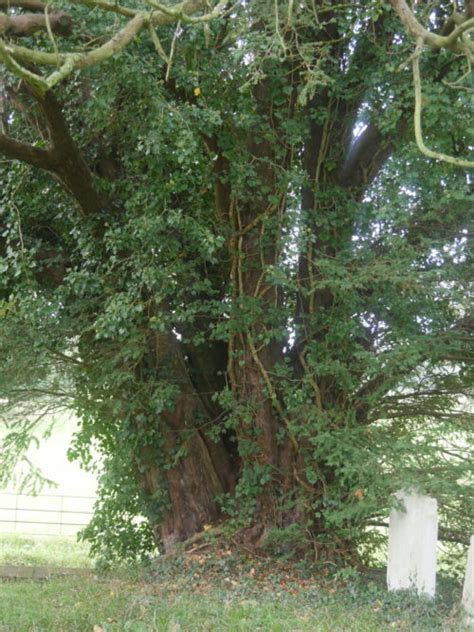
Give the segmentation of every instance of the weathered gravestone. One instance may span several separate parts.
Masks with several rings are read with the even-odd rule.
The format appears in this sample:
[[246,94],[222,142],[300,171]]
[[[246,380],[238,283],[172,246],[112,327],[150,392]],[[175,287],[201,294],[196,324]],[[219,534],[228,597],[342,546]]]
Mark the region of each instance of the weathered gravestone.
[[394,509],[390,512],[387,582],[389,590],[413,589],[419,594],[423,594],[434,597],[436,587],[436,557],[438,522],[437,517],[437,501],[430,497],[408,492],[400,492],[397,497],[405,507],[405,512]]
[[462,602],[466,624],[474,627],[474,536],[471,536],[465,577],[463,589]]

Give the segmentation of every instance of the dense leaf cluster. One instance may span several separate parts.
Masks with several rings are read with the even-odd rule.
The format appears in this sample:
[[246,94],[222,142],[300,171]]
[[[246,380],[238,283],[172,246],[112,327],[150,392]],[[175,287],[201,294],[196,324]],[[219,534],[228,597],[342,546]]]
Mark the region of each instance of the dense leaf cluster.
[[[27,399],[68,401],[82,422],[70,454],[89,465],[92,445],[105,456],[96,516],[84,534],[98,549],[121,557],[149,550],[154,540],[181,539],[226,515],[259,537],[275,527],[284,530],[300,523],[319,549],[349,553],[367,538],[367,527],[384,523],[393,491],[413,487],[438,497],[447,534],[462,541],[472,515],[473,484],[469,448],[472,371],[472,254],[469,250],[472,179],[464,170],[421,156],[412,140],[412,78],[399,69],[412,48],[397,19],[382,3],[261,2],[242,2],[224,19],[208,24],[159,27],[161,45],[174,56],[167,65],[145,36],[104,64],[73,75],[57,90],[74,141],[89,168],[102,207],[93,213],[62,183],[24,163],[5,161],[0,164],[1,291],[0,318],[0,393],[10,408]],[[460,154],[469,147],[468,96],[443,84],[459,75],[461,62],[448,50],[426,56],[424,131],[443,152]],[[39,146],[49,140],[35,98],[20,91],[12,99],[9,133]],[[16,423],[10,436],[28,437],[29,422]],[[429,19],[441,23],[449,8],[442,1]],[[9,462],[14,441],[3,446],[1,456]],[[91,27],[106,33],[107,23],[101,18]]]

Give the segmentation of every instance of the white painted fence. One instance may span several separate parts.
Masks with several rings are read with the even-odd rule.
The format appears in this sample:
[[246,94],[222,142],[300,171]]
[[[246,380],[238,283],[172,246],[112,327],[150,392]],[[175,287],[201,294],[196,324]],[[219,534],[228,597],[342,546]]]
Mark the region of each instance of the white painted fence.
[[35,496],[10,492],[0,492],[0,533],[16,533],[36,535],[74,535],[90,521],[95,500],[94,496],[81,496],[54,494],[42,494]]

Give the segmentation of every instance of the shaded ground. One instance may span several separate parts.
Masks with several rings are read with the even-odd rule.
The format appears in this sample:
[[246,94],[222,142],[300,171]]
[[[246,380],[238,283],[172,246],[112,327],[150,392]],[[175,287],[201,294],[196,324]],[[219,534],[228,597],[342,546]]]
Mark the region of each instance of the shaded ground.
[[180,555],[162,559],[145,570],[118,570],[104,574],[92,574],[88,577],[53,577],[42,581],[21,580],[0,582],[0,632],[8,632],[143,632],[238,632],[242,631],[299,632],[380,632],[386,630],[410,630],[431,632],[438,630],[459,631],[457,604],[460,596],[459,586],[442,581],[439,597],[433,602],[415,598],[411,595],[386,593],[381,574],[359,575],[348,569],[334,573],[330,567],[296,565],[262,556],[258,557],[245,550],[213,544],[200,543]]

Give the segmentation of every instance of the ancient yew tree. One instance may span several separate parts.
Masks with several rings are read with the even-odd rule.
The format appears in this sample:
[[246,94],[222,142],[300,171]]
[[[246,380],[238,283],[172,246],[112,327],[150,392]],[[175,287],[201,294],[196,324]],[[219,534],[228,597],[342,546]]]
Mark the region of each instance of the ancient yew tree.
[[[473,60],[471,2],[454,10],[451,2],[417,2],[415,16],[404,2],[321,2],[317,0],[242,0],[234,3],[187,0],[180,5],[134,0],[122,4],[83,0],[44,5],[37,0],[0,0],[1,211],[0,395],[8,413],[23,403],[68,402],[82,421],[70,455],[89,463],[91,446],[104,455],[100,500],[85,537],[122,555],[155,541],[169,548],[210,526],[227,520],[247,544],[264,546],[277,534],[291,534],[318,555],[353,554],[371,524],[383,522],[393,491],[414,486],[436,496],[443,507],[447,537],[458,538],[471,513],[472,477],[468,454],[470,376],[472,372],[469,223],[472,206],[470,66]],[[12,423],[1,453],[5,469],[28,442],[32,419],[19,417]]]

